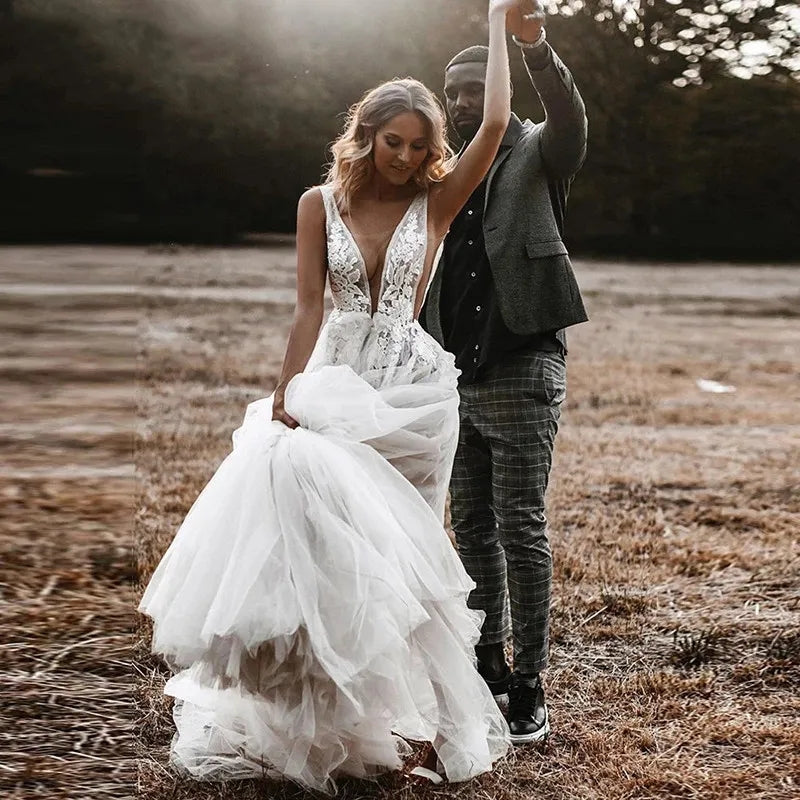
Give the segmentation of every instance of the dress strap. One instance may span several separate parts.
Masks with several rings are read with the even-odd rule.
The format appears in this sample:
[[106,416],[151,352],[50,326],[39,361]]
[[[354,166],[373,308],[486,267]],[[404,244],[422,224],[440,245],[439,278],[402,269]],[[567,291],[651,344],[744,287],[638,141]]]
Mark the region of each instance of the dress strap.
[[322,195],[326,216],[327,222],[330,223],[338,219],[339,215],[338,209],[334,195],[333,187],[329,184],[323,184],[318,187]]

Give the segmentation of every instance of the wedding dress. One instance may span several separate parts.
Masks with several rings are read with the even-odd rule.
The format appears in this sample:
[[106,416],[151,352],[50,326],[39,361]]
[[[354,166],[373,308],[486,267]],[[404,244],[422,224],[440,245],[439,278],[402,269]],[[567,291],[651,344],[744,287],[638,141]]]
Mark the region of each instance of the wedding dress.
[[334,305],[305,371],[291,379],[285,394],[285,410],[301,424],[293,430],[271,419],[272,397],[252,403],[233,438],[234,448],[195,502],[146,589],[139,609],[154,619],[153,650],[163,655],[174,672],[164,691],[175,698],[172,762],[198,779],[236,779],[280,774],[311,788],[334,791],[336,775],[367,777],[401,767],[405,739],[432,741],[449,780],[461,782],[489,769],[508,749],[508,727],[472,660],[483,616],[465,606],[472,584],[443,528],[444,504],[458,432],[455,361],[413,319],[414,302],[427,251],[427,194],[417,195],[391,237],[374,314],[364,261],[328,186],[324,186],[329,279]]

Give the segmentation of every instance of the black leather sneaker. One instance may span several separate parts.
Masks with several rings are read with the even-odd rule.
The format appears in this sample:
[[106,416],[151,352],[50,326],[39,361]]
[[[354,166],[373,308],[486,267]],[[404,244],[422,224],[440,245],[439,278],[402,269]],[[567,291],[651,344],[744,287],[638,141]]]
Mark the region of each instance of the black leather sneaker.
[[545,740],[550,733],[549,718],[542,685],[539,676],[524,676],[514,672],[510,679],[507,719],[513,744],[522,744],[536,742]]

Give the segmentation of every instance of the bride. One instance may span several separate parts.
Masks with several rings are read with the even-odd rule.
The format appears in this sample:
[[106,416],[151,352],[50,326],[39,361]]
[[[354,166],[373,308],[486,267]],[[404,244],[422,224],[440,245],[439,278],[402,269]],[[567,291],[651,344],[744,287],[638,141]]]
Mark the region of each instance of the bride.
[[[272,396],[249,405],[232,450],[194,504],[147,587],[139,609],[154,619],[153,650],[163,655],[174,672],[164,691],[175,698],[172,761],[195,778],[215,780],[280,775],[312,788],[333,791],[337,774],[367,777],[402,767],[405,740],[430,741],[446,778],[460,782],[488,770],[508,749],[508,726],[472,662],[482,620],[465,602],[473,586],[443,528],[444,505],[457,437],[458,405],[455,362],[416,322],[441,243],[452,220],[488,171],[498,149],[510,115],[510,85],[504,15],[518,0],[491,0],[489,7],[489,55],[483,123],[456,165],[446,144],[444,114],[434,95],[416,80],[393,80],[372,90],[352,109],[345,131],[333,146],[334,162],[324,185],[307,191],[299,201],[297,227],[297,305],[279,385]],[[329,281],[335,307],[321,330],[325,278]]]

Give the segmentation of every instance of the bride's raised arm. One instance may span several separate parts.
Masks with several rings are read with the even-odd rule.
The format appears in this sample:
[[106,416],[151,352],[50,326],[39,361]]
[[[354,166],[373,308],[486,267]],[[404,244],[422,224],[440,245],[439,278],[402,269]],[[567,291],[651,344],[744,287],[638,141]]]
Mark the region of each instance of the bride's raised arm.
[[486,175],[495,158],[510,118],[511,88],[508,55],[506,40],[506,16],[509,10],[518,5],[519,0],[489,0],[489,50],[485,86],[483,120],[475,136],[466,148],[453,171],[431,190],[429,203],[435,231],[443,235],[458,212]]

